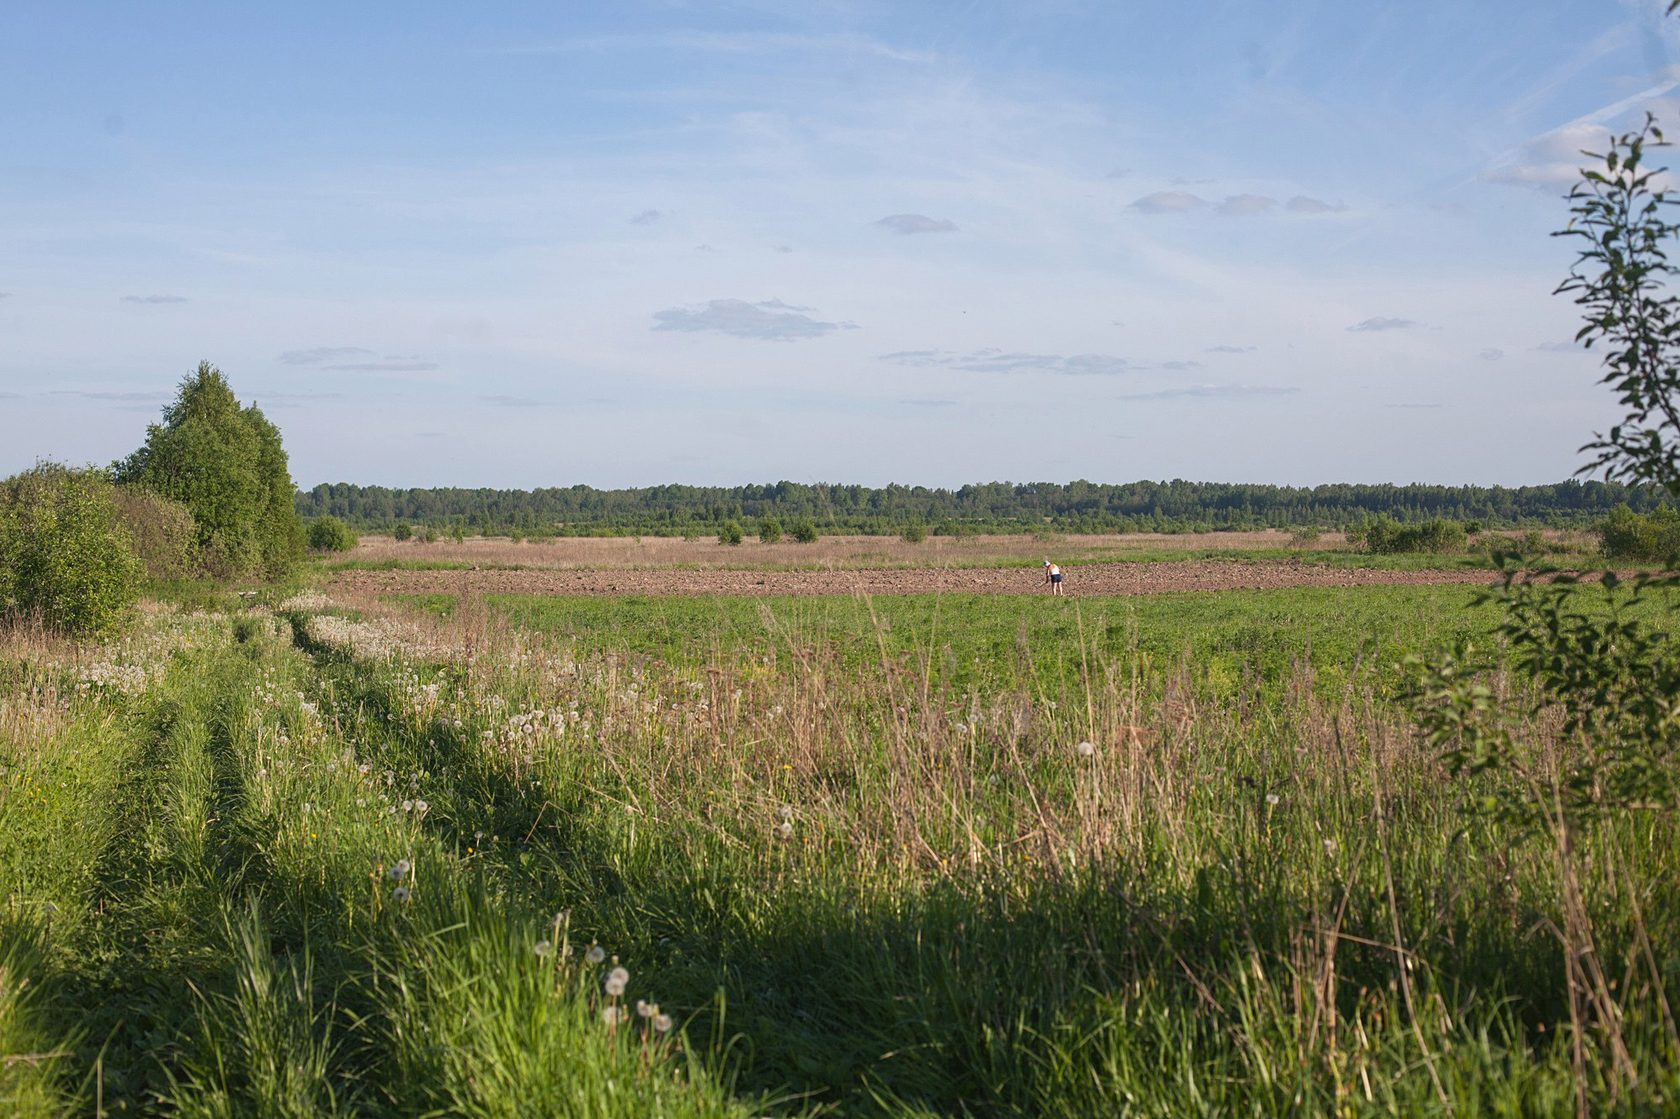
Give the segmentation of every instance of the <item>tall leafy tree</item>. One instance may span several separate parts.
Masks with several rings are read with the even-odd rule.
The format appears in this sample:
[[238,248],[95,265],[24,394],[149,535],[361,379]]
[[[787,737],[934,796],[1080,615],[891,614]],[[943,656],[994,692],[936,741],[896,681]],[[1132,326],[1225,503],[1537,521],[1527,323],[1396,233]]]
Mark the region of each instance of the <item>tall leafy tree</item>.
[[209,569],[221,575],[282,574],[301,553],[302,529],[292,505],[293,486],[279,432],[254,405],[242,408],[223,374],[205,361],[180,384],[178,398],[164,410],[162,422],[148,427],[145,443],[117,467],[117,481],[146,488],[183,503],[193,513],[200,555]]

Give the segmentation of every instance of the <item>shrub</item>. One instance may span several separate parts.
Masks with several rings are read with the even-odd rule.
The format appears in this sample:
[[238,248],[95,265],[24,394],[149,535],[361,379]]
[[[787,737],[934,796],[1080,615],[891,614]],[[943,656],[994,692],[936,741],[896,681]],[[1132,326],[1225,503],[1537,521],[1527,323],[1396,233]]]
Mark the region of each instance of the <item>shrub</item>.
[[76,636],[96,636],[114,630],[138,594],[142,567],[119,511],[113,485],[100,473],[45,463],[0,483],[0,611],[13,615],[34,616],[51,628]]
[[1321,536],[1320,530],[1315,527],[1297,527],[1291,531],[1290,541],[1293,546],[1300,547],[1305,547],[1317,544],[1320,540]]
[[191,514],[185,505],[148,490],[126,486],[113,487],[113,496],[119,516],[128,532],[146,578],[154,582],[168,582],[190,578],[197,570],[196,528]]
[[307,531],[308,546],[313,550],[339,552],[352,550],[359,540],[356,535],[344,521],[329,515],[316,518],[310,522]]
[[927,527],[924,522],[918,519],[910,522],[903,528],[902,538],[905,542],[915,544],[923,542],[927,535]]
[[718,534],[718,540],[720,544],[733,546],[741,544],[743,537],[743,531],[741,525],[732,519],[721,523]]
[[760,518],[758,530],[758,535],[761,542],[767,544],[777,543],[782,538],[782,530],[778,521],[772,517]]
[[1412,524],[1401,524],[1383,514],[1359,524],[1347,534],[1351,542],[1362,543],[1369,552],[1377,554],[1418,553],[1450,553],[1464,550],[1466,542],[1465,526],[1455,521],[1438,518]]
[[817,541],[819,535],[815,524],[807,517],[802,517],[793,524],[789,533],[796,542],[804,544],[813,543]]
[[437,531],[434,526],[428,524],[421,527],[418,532],[418,541],[425,544],[430,544],[436,541],[437,537]]
[[1672,564],[1680,561],[1680,513],[1666,504],[1647,514],[1634,513],[1626,504],[1615,506],[1596,530],[1600,538],[1602,551],[1607,558]]
[[396,525],[393,531],[393,538],[398,542],[404,542],[410,539],[413,534],[411,526],[406,522],[401,522]]

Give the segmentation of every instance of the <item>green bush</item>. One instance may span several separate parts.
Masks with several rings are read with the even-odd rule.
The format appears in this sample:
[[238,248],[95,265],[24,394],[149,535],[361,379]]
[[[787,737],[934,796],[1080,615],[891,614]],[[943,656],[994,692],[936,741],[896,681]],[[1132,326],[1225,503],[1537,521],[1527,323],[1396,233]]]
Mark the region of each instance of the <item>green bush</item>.
[[44,463],[0,483],[0,613],[37,618],[49,627],[75,636],[99,636],[114,630],[138,595],[142,566],[118,508],[114,486],[99,472]]
[[927,535],[927,525],[919,519],[908,522],[902,532],[902,538],[905,542],[915,544],[923,542]]
[[129,534],[147,580],[156,583],[172,582],[189,578],[197,573],[196,527],[190,512],[183,504],[148,490],[127,486],[117,486],[113,492],[118,513]]
[[396,525],[393,531],[393,538],[398,542],[403,542],[409,540],[413,534],[411,526],[406,522],[401,522]]
[[339,552],[352,550],[358,542],[357,535],[341,520],[330,515],[316,518],[308,524],[307,535],[308,546],[313,550]]
[[815,524],[807,517],[803,517],[793,523],[789,533],[796,542],[804,544],[813,543],[817,541],[819,534]]
[[732,519],[719,526],[718,539],[720,544],[733,546],[741,544],[743,537],[743,530],[740,524]]
[[1612,509],[1606,520],[1596,528],[1604,555],[1611,559],[1672,564],[1680,562],[1680,513],[1666,504],[1647,514],[1636,513],[1624,504]]
[[782,530],[778,521],[772,517],[765,517],[760,519],[758,529],[758,535],[761,542],[767,544],[777,543],[782,538]]
[[182,381],[176,401],[164,409],[163,423],[148,426],[145,444],[116,466],[117,481],[152,490],[184,504],[193,516],[200,561],[214,576],[237,577],[260,573],[272,578],[283,575],[302,553],[304,542],[302,526],[294,508],[294,489],[279,432],[255,405],[242,407],[220,371],[202,362],[195,373]]
[[1464,526],[1458,522],[1439,518],[1404,525],[1383,514],[1359,524],[1347,534],[1351,542],[1362,543],[1368,552],[1377,554],[1418,553],[1452,553],[1464,550],[1467,539]]

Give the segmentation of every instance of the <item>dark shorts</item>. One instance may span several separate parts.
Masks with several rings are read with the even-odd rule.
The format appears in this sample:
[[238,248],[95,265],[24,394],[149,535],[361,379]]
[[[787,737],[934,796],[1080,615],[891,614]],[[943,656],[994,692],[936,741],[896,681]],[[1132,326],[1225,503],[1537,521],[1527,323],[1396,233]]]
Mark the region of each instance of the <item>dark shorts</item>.
[[1063,580],[1063,576],[1060,574],[1051,574],[1050,579],[1053,584],[1060,584]]

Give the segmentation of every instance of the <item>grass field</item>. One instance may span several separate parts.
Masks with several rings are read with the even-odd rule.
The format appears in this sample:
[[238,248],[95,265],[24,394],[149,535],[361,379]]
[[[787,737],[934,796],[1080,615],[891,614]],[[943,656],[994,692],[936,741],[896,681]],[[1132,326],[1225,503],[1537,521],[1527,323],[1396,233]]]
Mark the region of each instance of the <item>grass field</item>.
[[[1573,837],[1573,847],[1473,811],[1483,785],[1448,778],[1389,698],[1397,656],[1491,628],[1462,587],[1392,587],[1165,595],[1144,599],[427,599],[339,604],[317,595],[220,613],[157,608],[128,641],[86,650],[15,632],[0,647],[0,858],[9,900],[0,942],[0,1096],[14,1114],[327,1115],[1435,1115],[1668,1114],[1679,1100],[1680,840],[1671,811],[1639,811]],[[1577,894],[1614,1004],[1585,1019],[1564,975],[1565,941],[1579,952]],[[1519,729],[1540,756],[1565,748],[1544,716]]]

